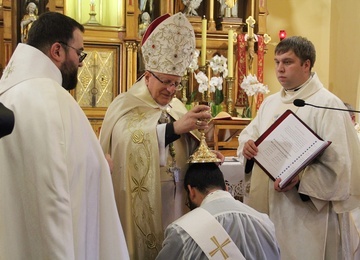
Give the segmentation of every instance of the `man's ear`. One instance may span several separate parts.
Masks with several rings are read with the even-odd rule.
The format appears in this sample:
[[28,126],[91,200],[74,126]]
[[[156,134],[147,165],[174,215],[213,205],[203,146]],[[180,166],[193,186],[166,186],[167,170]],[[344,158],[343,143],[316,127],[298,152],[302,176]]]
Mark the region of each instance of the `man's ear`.
[[145,70],[144,75],[146,86],[148,84],[149,78],[151,74],[147,71],[146,72]]
[[56,42],[57,43],[53,43],[50,48],[49,51],[48,55],[51,60],[57,65],[61,63],[65,60],[66,57],[66,53],[63,47],[60,43]]
[[304,63],[304,67],[309,69],[310,72],[311,68],[310,70],[311,63],[309,59],[308,58]]
[[189,198],[193,201],[196,196],[195,188],[194,188],[189,185],[187,185],[189,192]]

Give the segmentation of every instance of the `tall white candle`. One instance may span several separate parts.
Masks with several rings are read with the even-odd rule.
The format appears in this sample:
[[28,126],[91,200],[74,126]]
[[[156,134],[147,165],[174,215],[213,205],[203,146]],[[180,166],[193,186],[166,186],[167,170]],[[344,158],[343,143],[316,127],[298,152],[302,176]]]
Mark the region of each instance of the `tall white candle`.
[[201,61],[200,66],[205,66],[206,62],[206,46],[207,28],[207,20],[204,15],[202,22],[202,30],[201,47]]
[[229,31],[228,32],[228,55],[227,59],[228,63],[228,77],[233,77],[233,55],[234,33],[232,28],[230,27]]

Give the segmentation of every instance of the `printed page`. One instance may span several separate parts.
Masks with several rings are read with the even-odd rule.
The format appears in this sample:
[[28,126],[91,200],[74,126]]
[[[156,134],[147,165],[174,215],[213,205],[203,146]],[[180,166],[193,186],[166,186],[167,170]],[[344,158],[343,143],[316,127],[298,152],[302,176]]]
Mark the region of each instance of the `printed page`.
[[302,122],[297,118],[294,114],[290,113],[264,138],[258,146],[259,152],[254,158],[261,168],[266,171],[273,180],[280,177],[282,180],[282,184],[286,183],[290,177],[290,179],[309,163],[318,153],[327,147],[329,143],[322,140],[317,136]]

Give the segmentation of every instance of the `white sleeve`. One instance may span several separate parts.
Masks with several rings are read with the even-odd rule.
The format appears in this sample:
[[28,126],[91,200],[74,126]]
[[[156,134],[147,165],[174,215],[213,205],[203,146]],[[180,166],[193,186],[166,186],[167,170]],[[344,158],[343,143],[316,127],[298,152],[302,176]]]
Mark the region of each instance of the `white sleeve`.
[[165,146],[165,137],[166,127],[166,123],[162,124],[158,124],[157,127],[157,132],[158,144],[159,152],[160,166],[166,166],[167,162],[168,146]]

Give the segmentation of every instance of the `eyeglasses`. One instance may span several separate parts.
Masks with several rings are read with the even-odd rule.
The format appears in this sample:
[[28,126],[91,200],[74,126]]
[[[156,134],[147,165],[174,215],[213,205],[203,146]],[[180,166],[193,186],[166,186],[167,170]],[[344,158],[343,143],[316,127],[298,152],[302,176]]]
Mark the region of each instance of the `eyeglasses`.
[[86,53],[80,49],[77,49],[65,43],[66,42],[59,41],[59,43],[68,47],[74,49],[79,57],[79,61],[80,63],[86,58],[87,54],[88,53]]
[[164,80],[162,80],[151,71],[149,71],[150,74],[156,78],[156,79],[167,87],[171,87],[174,86],[177,92],[178,91],[182,90],[183,87],[180,82],[162,81]]

